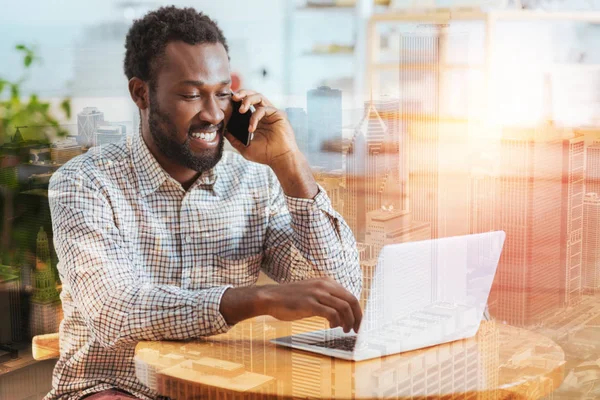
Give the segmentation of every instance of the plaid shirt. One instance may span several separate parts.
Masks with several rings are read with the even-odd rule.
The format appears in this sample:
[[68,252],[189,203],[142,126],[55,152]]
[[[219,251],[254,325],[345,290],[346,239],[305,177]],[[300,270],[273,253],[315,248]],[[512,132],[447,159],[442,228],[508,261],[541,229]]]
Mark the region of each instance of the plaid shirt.
[[80,399],[83,395],[117,387],[144,399],[155,398],[159,395],[136,379],[133,358],[137,341],[180,340],[226,332],[230,328],[219,311],[220,298],[228,287],[254,285],[261,269],[270,277],[281,283],[329,275],[358,297],[361,290],[362,280],[355,240],[349,227],[334,209],[322,187],[314,199],[291,198],[284,194],[275,175],[268,167],[247,161],[238,154],[227,152],[214,168],[203,173],[187,192],[163,170],[138,134],[120,143],[94,148],[61,167],[50,180],[49,199],[53,223],[54,244],[59,258],[58,268],[63,285],[61,295],[64,317],[60,327],[61,354],[54,371],[53,388],[45,399]]

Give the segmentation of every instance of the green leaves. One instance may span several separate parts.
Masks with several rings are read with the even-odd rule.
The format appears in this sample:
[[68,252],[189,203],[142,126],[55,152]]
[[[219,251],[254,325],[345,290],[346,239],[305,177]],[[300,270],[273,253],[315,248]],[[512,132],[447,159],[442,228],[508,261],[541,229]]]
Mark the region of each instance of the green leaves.
[[65,115],[69,120],[71,117],[71,99],[69,98],[65,98],[60,104],[60,108],[62,109],[65,114]]
[[11,85],[10,83],[11,91],[11,99],[14,99],[19,98],[20,90],[18,83],[12,83]]
[[25,53],[24,56],[23,63],[26,68],[29,68],[33,62],[33,61],[37,59],[37,58],[34,53],[34,50],[22,44],[19,44],[15,46],[15,50],[21,51]]
[[[38,140],[44,140],[57,136],[63,136],[67,134],[66,130],[62,129],[57,119],[52,115],[49,102],[42,101],[36,93],[31,94],[27,100],[22,98],[22,86],[30,75],[26,71],[40,58],[36,56],[34,47],[23,44],[17,44],[14,49],[23,55],[23,67],[25,71],[17,81],[9,81],[0,77],[0,144],[10,141],[15,132],[17,126],[27,126],[31,128],[23,133],[27,139]],[[71,98],[64,98],[60,104],[60,109],[67,118],[71,118]]]

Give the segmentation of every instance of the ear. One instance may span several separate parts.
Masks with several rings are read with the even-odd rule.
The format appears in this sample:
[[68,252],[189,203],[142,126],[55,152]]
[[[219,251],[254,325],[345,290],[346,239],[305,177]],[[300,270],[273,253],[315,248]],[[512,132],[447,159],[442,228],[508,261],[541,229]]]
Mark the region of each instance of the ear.
[[136,77],[134,77],[129,80],[128,86],[131,98],[140,110],[146,110],[149,106],[149,98],[148,85],[143,81]]

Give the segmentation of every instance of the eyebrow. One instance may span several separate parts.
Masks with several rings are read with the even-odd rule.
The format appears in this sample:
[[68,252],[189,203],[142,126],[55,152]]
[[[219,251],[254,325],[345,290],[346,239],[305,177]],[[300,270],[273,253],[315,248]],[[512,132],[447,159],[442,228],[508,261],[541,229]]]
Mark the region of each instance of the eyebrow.
[[[185,80],[180,82],[180,84],[186,85],[199,86],[204,86],[205,84],[205,82],[198,80]],[[223,80],[218,84],[225,85],[229,84],[231,83],[231,79],[225,79],[227,80]]]

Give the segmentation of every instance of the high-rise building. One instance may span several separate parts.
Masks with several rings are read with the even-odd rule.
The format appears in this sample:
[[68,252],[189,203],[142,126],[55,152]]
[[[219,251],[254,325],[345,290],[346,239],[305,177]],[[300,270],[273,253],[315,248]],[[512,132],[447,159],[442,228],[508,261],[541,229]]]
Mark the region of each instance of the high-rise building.
[[[385,183],[386,187],[385,192],[387,195],[385,199],[385,203],[398,210],[403,210],[407,208],[406,200],[406,187],[408,179],[408,169],[407,136],[406,131],[401,124],[400,111],[400,100],[396,98],[389,98],[384,96],[372,102],[373,106],[386,126],[387,130],[382,152],[384,153],[388,164],[387,168],[389,172]],[[368,111],[370,105],[368,101],[365,104],[365,112]]]
[[[479,382],[478,387],[481,389],[498,387],[499,379],[500,362],[499,357],[499,345],[500,339],[499,330],[495,321],[488,321],[481,325],[477,334],[479,338],[478,342],[479,364]],[[495,390],[482,390],[478,393],[477,400],[495,400],[498,398]]]
[[123,140],[126,136],[126,129],[125,125],[119,124],[114,124],[110,125],[100,124],[96,129],[93,142],[95,146],[100,146],[111,143],[115,143]]
[[596,293],[600,288],[600,195],[596,193],[587,193],[584,199],[583,222],[583,238],[582,242],[583,246],[582,257],[582,281],[583,291],[587,293]]
[[437,200],[437,237],[448,237],[465,235],[469,233],[469,219],[471,215],[469,204],[469,197],[471,180],[470,175],[474,159],[468,154],[472,146],[472,141],[468,134],[471,127],[464,121],[455,121],[446,120],[438,122],[438,138],[437,145],[439,149],[437,181],[437,191],[434,196]]
[[[316,354],[312,354],[305,352],[297,352],[291,352],[291,392],[294,398],[330,397],[333,377],[332,370],[336,359],[328,357],[321,357]],[[329,328],[327,320],[311,318],[292,322],[291,335],[323,330]]]
[[379,209],[382,205],[382,198],[385,188],[384,179],[388,172],[382,149],[387,132],[387,128],[372,105],[356,129],[348,153],[346,167],[347,199],[345,203],[347,207],[345,214],[348,218],[349,225],[358,241],[364,241],[366,230],[366,216],[368,212]]
[[561,302],[565,306],[571,306],[578,303],[581,299],[582,281],[582,247],[584,180],[584,135],[572,135],[563,139],[562,164],[563,168],[562,177],[561,230],[561,266],[564,270],[561,275],[563,280],[560,285],[562,296]]
[[412,241],[426,240],[431,238],[430,228],[428,223],[412,221],[410,213],[406,211],[393,210],[389,211],[381,209],[367,212],[367,227],[365,237],[365,243],[372,245],[373,257],[377,258],[382,248],[387,245],[391,244],[404,243]]
[[94,135],[98,126],[101,125],[104,120],[104,114],[95,107],[86,107],[77,115],[78,135],[77,141],[78,139],[79,144],[85,147],[90,147],[94,145]]
[[386,233],[385,238],[385,244],[404,243],[424,240],[428,240],[432,238],[431,228],[430,223],[411,220],[401,227]]
[[233,328],[229,333],[229,341],[227,346],[218,347],[214,349],[213,356],[219,359],[244,365],[246,371],[263,375],[272,376],[276,375],[277,368],[281,366],[282,361],[276,357],[275,353],[266,351],[263,344],[268,341],[270,335],[276,333],[275,328],[271,327],[262,320],[256,319],[254,321],[239,325]]
[[357,242],[357,248],[360,262],[361,261],[365,261],[369,260],[373,258],[373,253],[372,246],[368,244],[361,242]]
[[600,143],[596,142],[595,143],[587,147],[586,152],[585,186],[585,193],[598,193],[600,196]]
[[362,288],[360,300],[361,309],[364,310],[366,309],[366,305],[371,295],[372,291],[372,286],[376,271],[378,258],[371,258],[364,260],[360,260],[360,265],[362,272],[363,277],[362,284]]
[[344,194],[345,192],[342,186],[342,182],[341,176],[337,175],[314,173],[314,170],[313,173],[318,184],[325,190],[327,194],[330,199],[332,205],[335,210],[341,213],[344,208]]
[[30,336],[57,332],[62,318],[61,313],[62,309],[54,275],[51,269],[51,261],[48,237],[42,226],[37,237],[36,269],[33,280],[33,295],[31,301],[31,320],[30,327],[31,329]]
[[438,222],[439,206],[438,202],[439,166],[439,54],[440,37],[431,35],[415,35],[409,34],[400,36],[400,58],[402,62],[410,63],[414,62],[423,63],[423,68],[409,68],[401,69],[399,75],[401,87],[405,88],[400,106],[402,118],[406,121],[406,128],[408,133],[409,151],[409,197],[408,204],[413,220],[431,223],[432,238],[438,238]]
[[342,168],[343,157],[340,152],[337,157],[331,154],[321,154],[321,148],[325,142],[342,140],[342,91],[325,86],[321,86],[307,92],[308,151],[311,164],[323,167],[329,170],[337,170]]
[[500,228],[507,233],[493,288],[493,298],[497,300],[490,305],[490,310],[496,318],[514,325],[524,326],[541,322],[547,316],[561,307],[561,285],[565,268],[560,263],[561,247],[561,203],[562,159],[563,139],[553,129],[504,129],[501,145],[499,186],[497,191]]
[[469,208],[470,212],[469,223],[470,224],[469,233],[473,234],[493,231],[498,230],[498,223],[499,219],[496,211],[497,195],[496,197],[497,183],[497,178],[491,171],[481,168],[474,168],[471,173],[470,180],[470,201]]
[[292,108],[286,108],[287,117],[294,131],[296,141],[301,152],[308,158],[309,149],[308,124],[307,115],[304,109],[297,107]]

